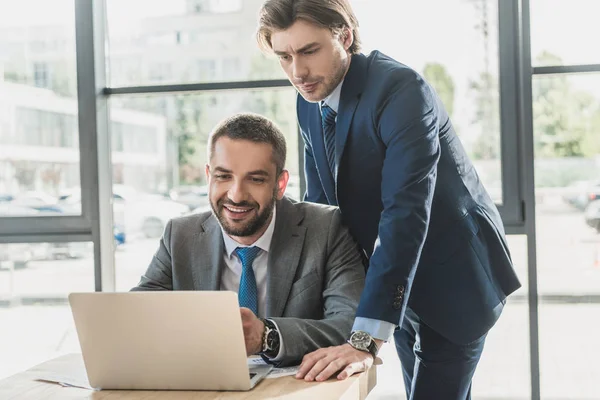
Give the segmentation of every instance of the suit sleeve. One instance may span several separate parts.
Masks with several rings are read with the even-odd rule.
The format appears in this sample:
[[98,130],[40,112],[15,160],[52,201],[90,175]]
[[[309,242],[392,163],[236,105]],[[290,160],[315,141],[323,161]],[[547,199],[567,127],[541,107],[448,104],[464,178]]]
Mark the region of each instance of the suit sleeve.
[[173,222],[169,221],[161,238],[158,249],[154,255],[147,270],[136,287],[132,288],[131,291],[148,291],[173,290],[172,267],[171,259],[170,242],[172,223]]
[[275,318],[270,318],[277,323],[282,338],[285,343],[284,353],[275,363],[280,366],[286,366],[300,363],[304,355],[320,348],[342,344],[346,341],[350,333],[361,293],[364,287],[364,265],[356,243],[341,223],[341,217],[337,209],[331,222],[328,234],[328,244],[327,248],[328,256],[324,274],[323,305],[324,314],[323,319]]
[[374,114],[377,132],[386,148],[383,166],[381,195],[383,208],[378,229],[378,235],[367,274],[365,287],[356,316],[401,325],[404,315],[417,266],[427,233],[440,153],[438,118],[435,100],[430,88],[420,79],[413,80],[391,90]]

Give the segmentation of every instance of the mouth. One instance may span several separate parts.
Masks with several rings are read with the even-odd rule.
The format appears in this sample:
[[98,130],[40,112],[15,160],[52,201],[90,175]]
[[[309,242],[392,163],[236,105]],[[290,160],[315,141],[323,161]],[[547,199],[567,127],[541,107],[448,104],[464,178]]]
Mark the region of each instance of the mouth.
[[223,208],[226,212],[227,216],[231,218],[232,219],[241,219],[248,215],[254,208],[255,207],[241,207],[230,205],[223,205]]
[[297,85],[297,86],[301,91],[306,92],[310,92],[314,91],[319,83],[320,82],[313,82],[315,83]]

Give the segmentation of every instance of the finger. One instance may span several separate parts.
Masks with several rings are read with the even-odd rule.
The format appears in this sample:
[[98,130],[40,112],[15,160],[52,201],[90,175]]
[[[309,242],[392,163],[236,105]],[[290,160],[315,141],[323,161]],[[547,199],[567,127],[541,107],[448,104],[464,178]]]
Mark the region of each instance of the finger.
[[330,363],[336,360],[336,358],[334,357],[328,357],[330,356],[323,358],[316,362],[309,372],[307,373],[305,377],[305,381],[311,381],[315,380],[316,376],[322,372]]
[[349,378],[349,377],[358,372],[360,372],[364,370],[364,365],[361,363],[350,363],[344,370],[338,374],[337,379],[342,380]]
[[326,353],[323,348],[315,351],[304,356],[302,362],[296,375],[296,378],[300,379],[304,378],[307,373],[311,370],[315,363],[319,361],[321,358],[325,357]]
[[337,372],[344,368],[348,364],[345,360],[341,359],[335,359],[329,363],[329,365],[325,368],[316,376],[315,381],[324,381],[328,379]]
[[240,312],[242,319],[242,320],[246,320],[250,318],[250,317],[253,313],[250,309],[243,307],[240,308]]

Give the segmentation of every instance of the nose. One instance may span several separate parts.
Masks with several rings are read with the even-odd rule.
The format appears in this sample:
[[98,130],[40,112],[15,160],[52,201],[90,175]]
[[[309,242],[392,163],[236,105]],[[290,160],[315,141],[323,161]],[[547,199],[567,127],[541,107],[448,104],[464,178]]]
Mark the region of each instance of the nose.
[[242,181],[234,181],[231,185],[228,191],[228,198],[233,202],[237,204],[242,202],[246,200],[247,198],[247,194]]
[[293,77],[296,79],[304,79],[309,76],[308,75],[308,67],[303,61],[296,57],[293,61],[292,68]]

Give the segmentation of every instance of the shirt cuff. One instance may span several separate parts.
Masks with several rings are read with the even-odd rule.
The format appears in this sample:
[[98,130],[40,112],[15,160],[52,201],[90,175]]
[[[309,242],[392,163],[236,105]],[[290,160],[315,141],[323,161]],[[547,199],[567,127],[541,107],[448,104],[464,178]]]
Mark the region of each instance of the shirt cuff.
[[388,342],[390,341],[396,327],[396,325],[386,321],[377,320],[368,318],[361,317],[357,317],[354,322],[353,326],[352,331],[363,331],[368,333],[375,339],[384,340],[382,341]]
[[273,323],[275,326],[277,330],[279,337],[279,341],[280,345],[278,355],[274,358],[270,358],[270,361],[277,362],[282,360],[285,353],[284,352],[284,342],[280,331],[275,321],[274,321],[270,319],[268,320]]

